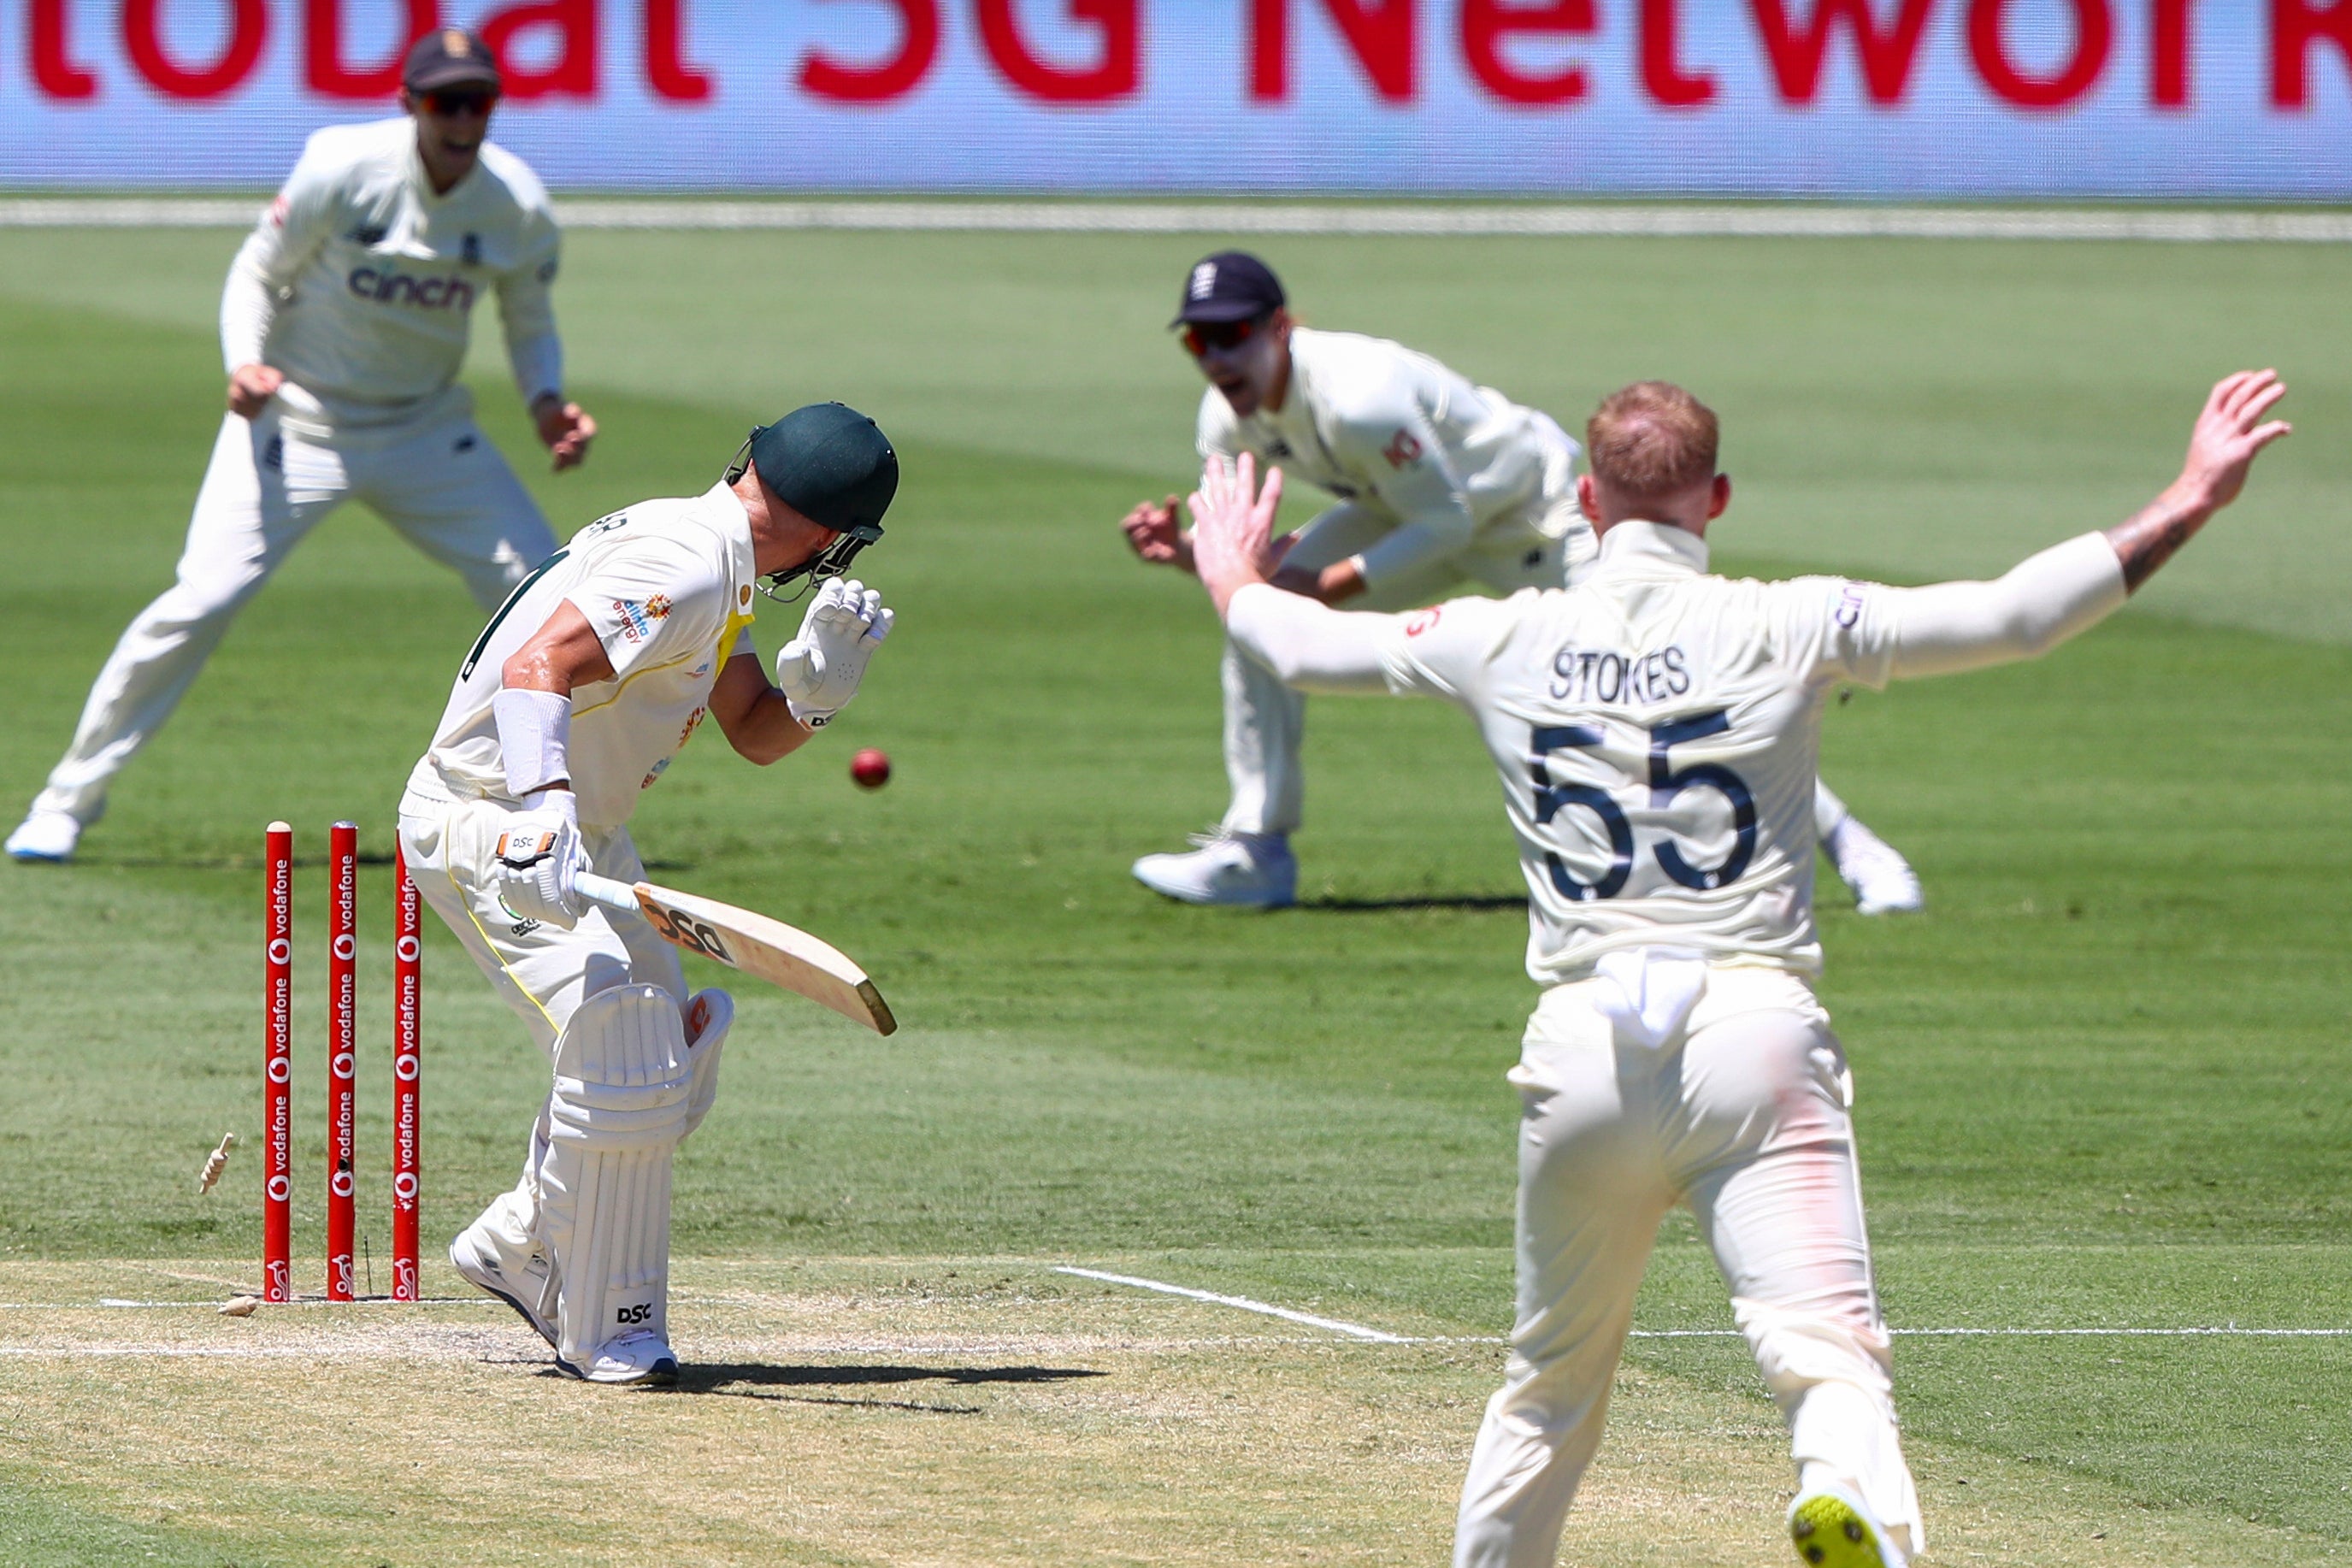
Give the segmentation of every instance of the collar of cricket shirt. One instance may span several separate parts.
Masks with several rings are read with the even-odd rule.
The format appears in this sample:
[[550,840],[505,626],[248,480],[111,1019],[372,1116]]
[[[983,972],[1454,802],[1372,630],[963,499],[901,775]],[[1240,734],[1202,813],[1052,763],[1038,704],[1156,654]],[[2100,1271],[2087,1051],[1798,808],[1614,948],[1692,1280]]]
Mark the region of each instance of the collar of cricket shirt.
[[755,554],[747,510],[730,484],[721,480],[706,492],[701,500],[709,510],[709,518],[727,542],[729,573],[732,597],[729,607],[730,619],[740,624],[753,620],[753,589],[757,578]]
[[1599,566],[1606,574],[1696,575],[1707,572],[1709,550],[1703,537],[1675,526],[1642,520],[1627,520],[1612,526],[1601,539]]

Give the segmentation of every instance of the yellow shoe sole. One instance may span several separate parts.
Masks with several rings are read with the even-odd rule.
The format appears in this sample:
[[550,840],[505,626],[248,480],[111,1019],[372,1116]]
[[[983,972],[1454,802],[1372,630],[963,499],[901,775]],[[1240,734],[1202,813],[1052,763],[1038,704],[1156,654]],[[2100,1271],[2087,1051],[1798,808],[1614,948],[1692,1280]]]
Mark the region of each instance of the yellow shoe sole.
[[1890,1559],[1883,1552],[1872,1525],[1845,1500],[1828,1493],[1807,1498],[1793,1510],[1789,1521],[1792,1542],[1801,1561],[1817,1568],[1891,1568]]

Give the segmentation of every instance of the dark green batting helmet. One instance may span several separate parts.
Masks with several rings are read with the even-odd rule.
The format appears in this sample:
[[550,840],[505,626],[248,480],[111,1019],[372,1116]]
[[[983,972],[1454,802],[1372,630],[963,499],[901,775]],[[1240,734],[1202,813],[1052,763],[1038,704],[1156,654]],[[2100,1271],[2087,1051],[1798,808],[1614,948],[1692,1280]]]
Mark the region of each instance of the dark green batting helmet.
[[881,520],[895,496],[898,479],[898,462],[892,446],[872,419],[838,402],[805,405],[768,425],[753,427],[726,475],[731,484],[751,468],[778,498],[814,523],[840,535],[834,542],[802,564],[769,575],[763,586],[772,596],[803,575],[813,583],[845,574],[859,551],[882,538]]

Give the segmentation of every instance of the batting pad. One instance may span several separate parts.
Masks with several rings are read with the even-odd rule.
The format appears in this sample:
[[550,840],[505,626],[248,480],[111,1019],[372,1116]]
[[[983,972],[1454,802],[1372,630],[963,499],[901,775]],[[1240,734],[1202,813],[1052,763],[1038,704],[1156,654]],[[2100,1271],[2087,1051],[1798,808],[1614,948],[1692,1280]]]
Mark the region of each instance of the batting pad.
[[558,1355],[572,1367],[586,1368],[600,1346],[623,1334],[645,1330],[665,1341],[673,1152],[686,1131],[693,1076],[677,1003],[660,987],[633,984],[599,992],[578,1005],[557,1043],[548,1152],[541,1168],[541,1234],[562,1281],[557,1305]]

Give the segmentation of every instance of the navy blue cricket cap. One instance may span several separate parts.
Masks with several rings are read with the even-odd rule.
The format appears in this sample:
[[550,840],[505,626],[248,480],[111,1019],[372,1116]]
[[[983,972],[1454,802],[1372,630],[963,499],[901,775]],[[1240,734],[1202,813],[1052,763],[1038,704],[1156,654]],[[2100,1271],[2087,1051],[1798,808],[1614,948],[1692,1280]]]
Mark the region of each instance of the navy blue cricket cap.
[[1188,275],[1179,310],[1171,328],[1189,323],[1219,323],[1253,320],[1283,307],[1286,301],[1285,291],[1272,269],[1257,257],[1244,251],[1221,251],[1195,264]]
[[900,473],[893,447],[872,419],[837,402],[806,405],[751,432],[750,458],[764,484],[793,509],[820,526],[843,534],[864,529],[878,538],[880,521],[893,500]]
[[435,28],[419,37],[404,58],[402,85],[411,91],[420,92],[460,87],[487,88],[496,92],[502,85],[497,58],[478,34],[461,28]]

